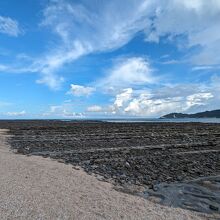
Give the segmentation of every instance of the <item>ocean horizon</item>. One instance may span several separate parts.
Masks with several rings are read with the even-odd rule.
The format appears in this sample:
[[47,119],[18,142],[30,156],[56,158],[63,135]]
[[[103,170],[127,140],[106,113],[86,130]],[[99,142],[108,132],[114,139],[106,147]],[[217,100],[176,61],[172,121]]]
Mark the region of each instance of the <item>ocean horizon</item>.
[[106,122],[121,123],[125,123],[146,122],[153,123],[157,122],[161,123],[165,122],[174,123],[220,123],[220,118],[189,118],[169,119],[151,118],[87,118],[85,119],[56,119],[54,120],[69,121],[97,121]]

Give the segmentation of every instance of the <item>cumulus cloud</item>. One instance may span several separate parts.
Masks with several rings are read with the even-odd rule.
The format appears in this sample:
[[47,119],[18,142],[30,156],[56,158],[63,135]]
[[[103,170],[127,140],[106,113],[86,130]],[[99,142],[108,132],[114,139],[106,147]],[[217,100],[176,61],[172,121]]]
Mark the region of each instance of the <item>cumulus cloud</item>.
[[220,104],[220,80],[218,76],[214,76],[210,84],[205,86],[202,84],[182,84],[171,86],[164,86],[161,88],[135,89],[131,88],[122,89],[116,94],[111,94],[112,98],[110,104],[98,105],[94,105],[87,107],[86,112],[81,114],[73,112],[69,107],[70,107],[69,103],[64,105],[56,106],[51,106],[48,115],[52,116],[51,115],[59,117],[84,117],[93,115],[100,116],[126,116],[124,117],[132,116],[155,117],[159,117],[163,115],[168,113],[175,112],[192,113],[200,111],[217,109],[220,107],[219,102]]
[[92,87],[88,87],[80,85],[71,84],[71,88],[69,92],[67,93],[71,94],[75,96],[88,96],[92,94],[95,90],[96,89]]
[[188,89],[191,87],[179,85],[180,91],[177,90],[178,86],[174,87],[164,87],[159,93],[159,89],[143,90],[135,90],[131,88],[123,89],[120,93],[116,95],[112,104],[108,108],[108,114],[123,116],[134,116],[157,117],[172,112],[183,112],[187,113],[192,112],[203,110],[204,106],[209,106],[216,101],[216,97],[214,97],[214,91],[210,88],[205,91],[199,85],[194,89]]
[[121,93],[116,95],[116,97],[114,102],[114,106],[117,110],[118,109],[122,107],[130,100],[131,100],[133,92],[133,89],[131,88],[126,88],[128,89],[123,89]]
[[16,37],[23,32],[21,31],[23,30],[21,30],[17,21],[9,17],[6,17],[0,16],[0,33],[10,35],[8,36]]
[[183,100],[182,99],[178,97],[163,99],[152,99],[144,94],[141,94],[139,97],[132,99],[128,106],[125,106],[124,111],[126,114],[136,116],[141,116],[154,117],[164,113],[172,112],[175,108],[175,110],[183,110],[182,105]]
[[156,77],[153,76],[153,71],[148,60],[142,57],[131,57],[129,58],[125,58],[117,60],[116,64],[113,67],[113,68],[108,71],[107,72],[106,76],[97,82],[97,86],[107,89],[124,88],[131,86],[136,86],[141,85],[152,84],[156,82]]

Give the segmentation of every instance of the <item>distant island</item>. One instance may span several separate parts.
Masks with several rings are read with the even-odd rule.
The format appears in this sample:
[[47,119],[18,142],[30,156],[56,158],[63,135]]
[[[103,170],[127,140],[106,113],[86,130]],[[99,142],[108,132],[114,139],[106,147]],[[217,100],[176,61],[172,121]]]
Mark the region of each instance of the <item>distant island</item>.
[[176,113],[172,113],[165,115],[159,118],[162,119],[166,119],[183,118],[220,118],[220,110],[214,110],[212,111],[208,111],[202,112],[191,114]]

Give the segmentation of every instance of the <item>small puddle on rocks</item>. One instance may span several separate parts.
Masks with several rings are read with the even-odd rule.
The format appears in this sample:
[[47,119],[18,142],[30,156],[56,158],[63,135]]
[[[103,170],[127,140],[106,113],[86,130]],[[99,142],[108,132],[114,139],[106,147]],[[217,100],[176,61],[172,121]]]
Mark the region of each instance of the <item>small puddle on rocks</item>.
[[220,213],[220,176],[216,176],[214,177],[200,178],[195,180],[181,183],[173,183],[169,184],[161,183],[163,184],[154,185],[153,190],[149,189],[144,192],[141,196],[154,202],[173,207],[178,207],[204,213]]

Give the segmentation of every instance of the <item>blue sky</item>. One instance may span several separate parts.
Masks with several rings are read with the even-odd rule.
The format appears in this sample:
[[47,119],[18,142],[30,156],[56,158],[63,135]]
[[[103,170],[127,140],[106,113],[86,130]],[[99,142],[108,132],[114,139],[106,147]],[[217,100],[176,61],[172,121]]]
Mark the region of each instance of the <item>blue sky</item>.
[[220,108],[220,0],[206,0],[166,0],[127,0],[125,5],[123,1],[113,0],[109,1],[105,0],[2,0],[0,4],[0,118],[80,118],[103,117],[157,117],[172,112],[184,112],[189,113]]

